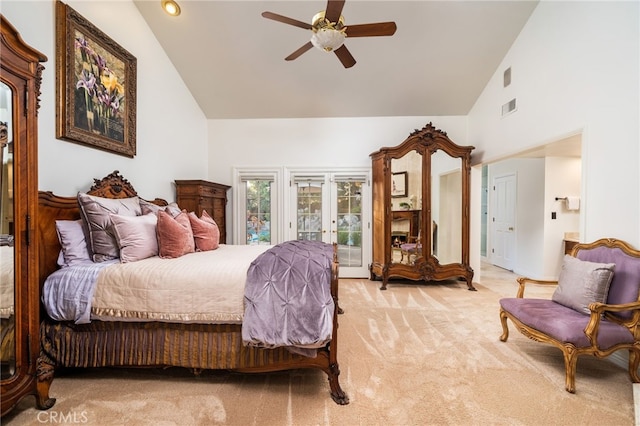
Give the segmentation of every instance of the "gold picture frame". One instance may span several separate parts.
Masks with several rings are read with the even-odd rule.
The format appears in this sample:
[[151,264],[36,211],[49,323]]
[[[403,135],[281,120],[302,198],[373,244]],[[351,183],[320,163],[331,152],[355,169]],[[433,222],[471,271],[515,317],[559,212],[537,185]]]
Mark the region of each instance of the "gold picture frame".
[[60,1],[56,1],[56,137],[64,140],[73,142],[133,158],[136,153],[136,81],[137,63],[136,58],[69,6]]

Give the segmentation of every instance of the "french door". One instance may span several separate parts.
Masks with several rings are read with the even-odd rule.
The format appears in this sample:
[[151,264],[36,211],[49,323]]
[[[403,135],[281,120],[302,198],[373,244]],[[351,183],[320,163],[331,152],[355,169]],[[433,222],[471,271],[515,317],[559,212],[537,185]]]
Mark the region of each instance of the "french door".
[[290,174],[289,218],[288,223],[288,239],[311,240],[337,244],[340,267],[340,277],[367,277],[370,260],[370,183],[368,171],[343,172],[316,172],[294,171]]

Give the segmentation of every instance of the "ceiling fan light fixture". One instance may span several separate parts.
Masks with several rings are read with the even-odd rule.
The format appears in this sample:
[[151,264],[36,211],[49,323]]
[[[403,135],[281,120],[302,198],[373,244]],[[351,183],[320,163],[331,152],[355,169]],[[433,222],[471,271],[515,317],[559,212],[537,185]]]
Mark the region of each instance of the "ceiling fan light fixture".
[[346,37],[344,30],[337,30],[333,28],[328,27],[326,28],[321,28],[313,32],[311,39],[313,46],[324,51],[329,52],[333,51],[343,45],[344,41]]
[[171,16],[179,16],[181,12],[181,10],[177,2],[173,0],[162,0],[161,4],[164,11]]

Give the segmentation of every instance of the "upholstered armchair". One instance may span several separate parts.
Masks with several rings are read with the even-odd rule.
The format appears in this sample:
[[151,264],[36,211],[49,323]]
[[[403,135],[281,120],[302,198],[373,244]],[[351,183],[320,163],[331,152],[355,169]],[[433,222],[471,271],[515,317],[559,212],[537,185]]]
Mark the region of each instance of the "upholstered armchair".
[[[589,244],[577,244],[573,249],[570,256],[566,254],[558,281],[543,281],[522,277],[518,279],[519,287],[516,298],[504,298],[500,300],[500,318],[503,330],[500,340],[506,343],[508,336],[507,319],[511,320],[522,334],[533,340],[554,345],[563,352],[566,376],[565,387],[568,392],[574,393],[578,356],[587,354],[602,358],[623,349],[629,350],[629,374],[632,382],[640,383],[639,369],[640,365],[640,252],[623,241],[612,239],[601,239]],[[524,298],[525,284],[557,285],[551,299]]]
[[417,237],[413,236],[408,237],[407,242],[400,245],[401,258],[400,261],[402,263],[405,256],[407,257],[407,263],[411,263],[412,257],[421,256],[422,254],[422,245],[420,242],[420,233]]

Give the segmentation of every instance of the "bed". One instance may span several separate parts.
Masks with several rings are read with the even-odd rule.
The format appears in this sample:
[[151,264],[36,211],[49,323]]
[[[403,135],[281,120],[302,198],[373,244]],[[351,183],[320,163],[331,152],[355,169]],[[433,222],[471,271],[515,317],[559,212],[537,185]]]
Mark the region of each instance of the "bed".
[[[137,310],[128,305],[121,310],[105,307],[91,307],[89,311],[78,313],[75,319],[53,319],[48,313],[51,309],[43,307],[41,318],[41,350],[37,367],[39,397],[54,404],[48,393],[57,367],[186,367],[196,374],[207,369],[223,369],[246,373],[257,373],[305,368],[319,369],[327,373],[332,400],[341,405],[348,404],[349,400],[338,381],[340,371],[337,359],[338,297],[338,265],[335,245],[327,245],[331,253],[329,261],[324,268],[331,308],[323,311],[328,320],[330,338],[306,347],[295,347],[269,342],[253,342],[255,335],[246,331],[250,312],[255,311],[260,292],[245,297],[246,312],[243,320],[245,329],[243,337],[243,324],[225,313],[215,319],[204,314],[187,316],[171,312],[160,317],[138,313],[128,316],[121,313]],[[55,221],[77,221],[82,217],[77,197],[63,197],[40,191],[37,224],[39,259],[39,274],[43,300],[52,297],[49,290],[45,291],[46,278],[59,272],[60,243]],[[100,180],[96,179],[86,195],[110,199],[124,199],[138,196],[132,185],[116,171]],[[257,269],[258,259],[267,263],[272,248],[267,248],[251,264],[248,276]],[[226,246],[221,244],[212,254],[219,257],[225,255],[225,250],[236,251],[253,246]],[[103,271],[122,267],[131,270],[138,261],[120,264],[115,260],[112,265],[105,267]],[[181,256],[187,260],[208,254],[197,252]],[[142,261],[157,265],[165,261],[153,257]],[[150,201],[156,206],[168,206],[167,202],[161,199]],[[93,293],[95,301],[104,283],[99,282]],[[132,292],[120,292],[120,301],[131,302],[130,298],[121,296]],[[168,259],[167,264],[178,259]],[[307,284],[313,284],[310,277]],[[216,263],[209,258],[208,263]],[[209,300],[209,296],[199,298]]]
[[15,328],[14,305],[14,269],[13,265],[14,259],[14,248],[12,242],[12,237],[4,234],[0,236],[0,363],[3,379],[5,374],[9,374],[15,359],[15,355],[14,332]]

